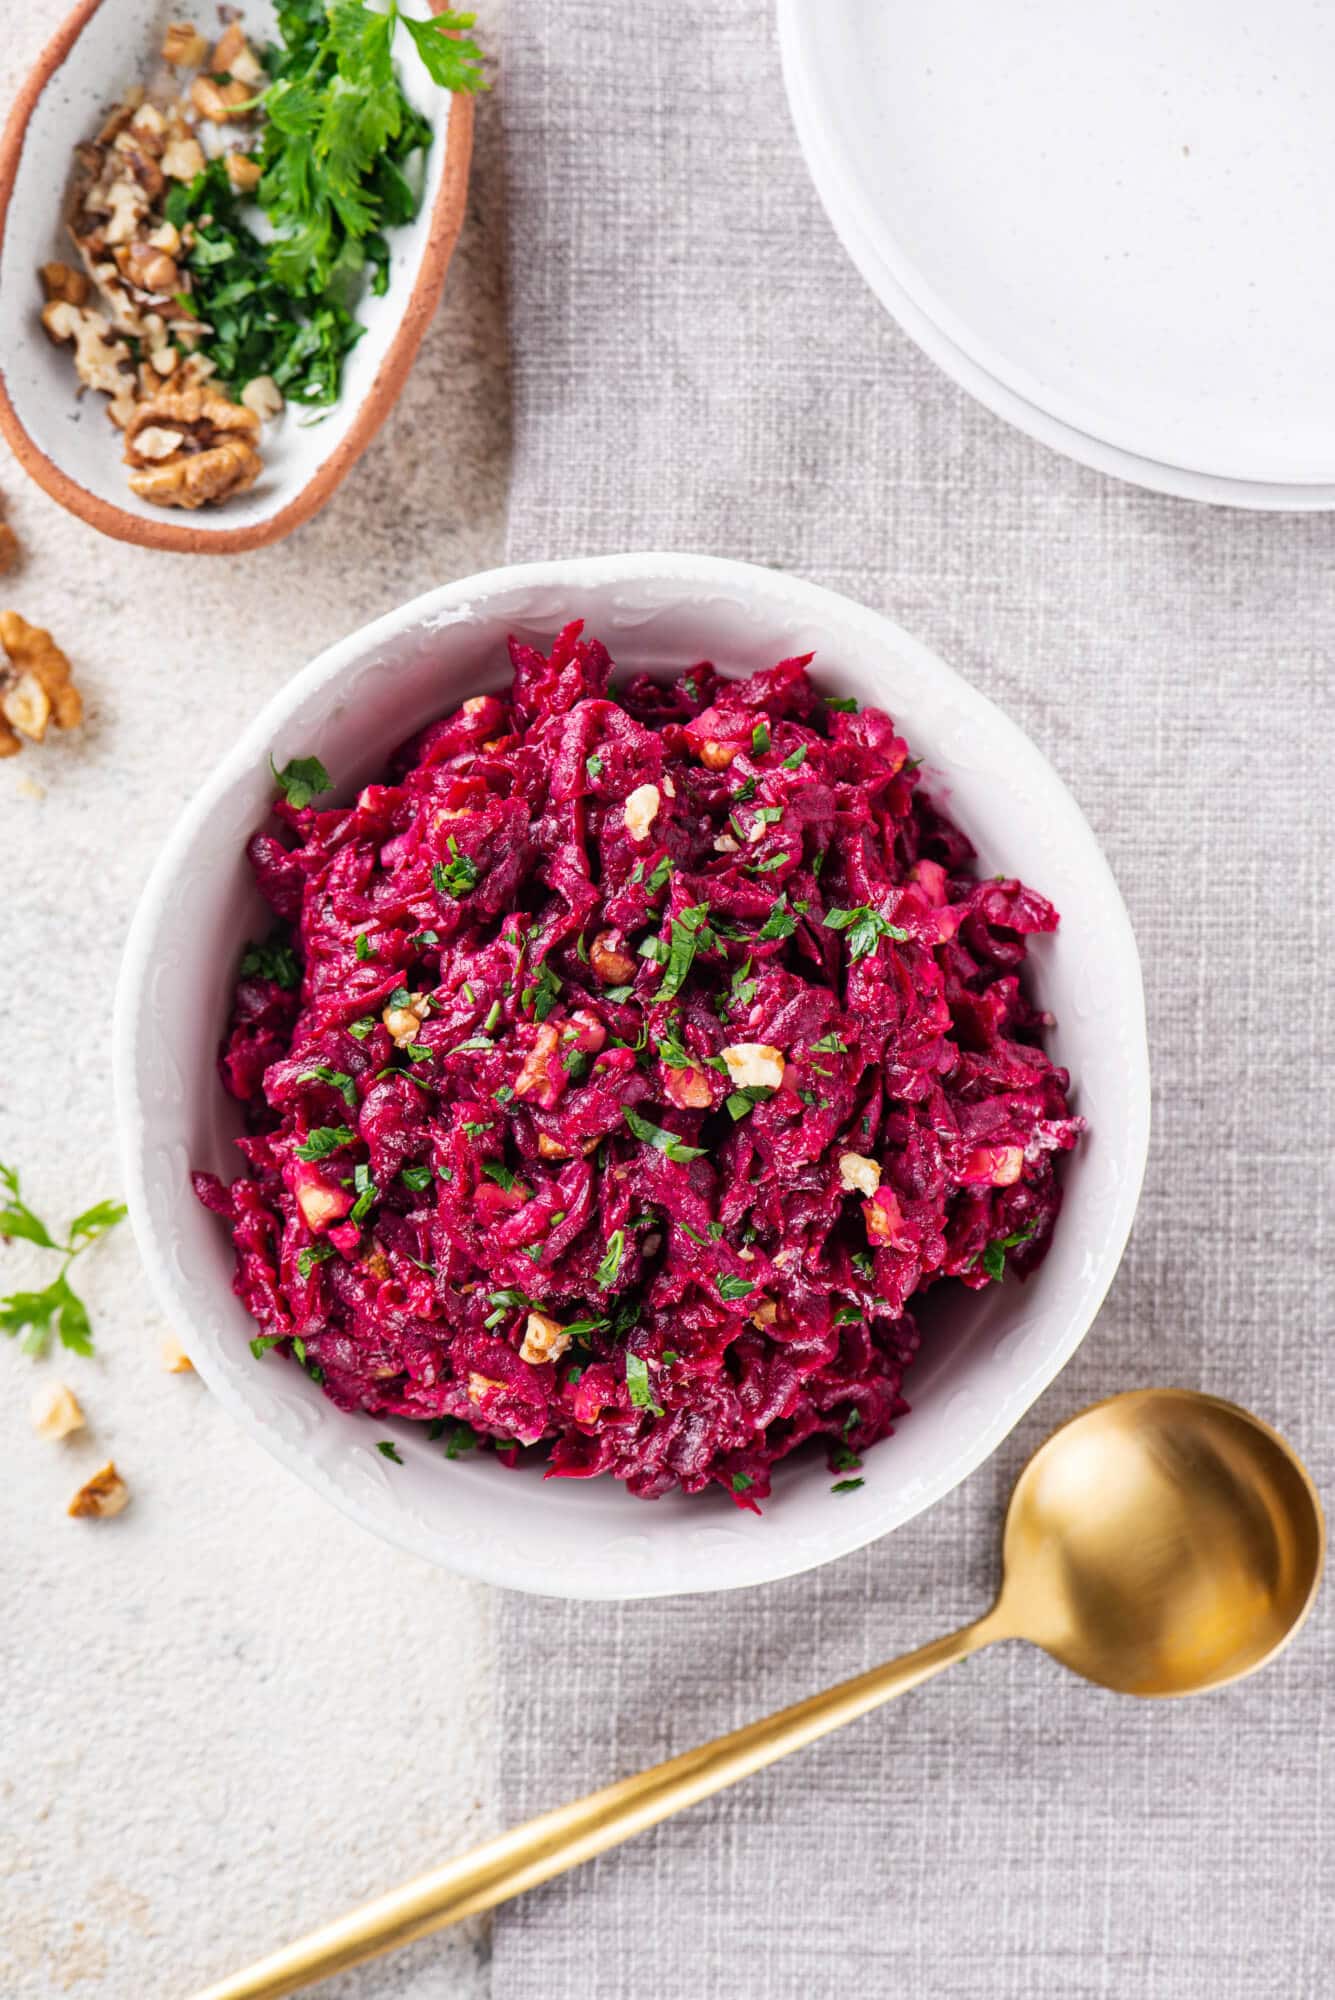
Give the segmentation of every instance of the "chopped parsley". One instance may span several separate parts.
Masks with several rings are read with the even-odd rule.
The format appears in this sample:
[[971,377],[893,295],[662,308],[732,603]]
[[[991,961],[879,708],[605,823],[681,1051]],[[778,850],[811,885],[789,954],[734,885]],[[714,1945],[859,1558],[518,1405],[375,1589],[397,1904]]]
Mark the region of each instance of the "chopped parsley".
[[392,1441],[381,1440],[377,1442],[376,1449],[380,1454],[398,1465],[402,1465],[403,1461],[396,1446]]
[[671,1161],[686,1162],[705,1156],[707,1148],[690,1146],[677,1135],[653,1123],[628,1106],[623,1106],[622,1114],[631,1132],[636,1138],[660,1151]]
[[455,1460],[465,1452],[476,1448],[479,1443],[478,1435],[467,1423],[457,1422],[446,1444],[444,1455],[447,1460]]
[[432,1173],[429,1166],[421,1165],[410,1165],[401,1169],[400,1178],[406,1187],[413,1191],[422,1191],[431,1185]]
[[451,860],[447,865],[437,861],[432,865],[432,882],[437,893],[458,900],[475,888],[479,872],[476,863],[468,856],[460,852],[456,837],[451,834],[446,841]]
[[354,1142],[356,1136],[352,1130],[346,1126],[312,1128],[296,1149],[297,1158],[306,1162],[314,1162],[325,1158],[337,1150]]
[[466,1121],[462,1128],[464,1135],[471,1139],[476,1138],[493,1128],[494,1121]]
[[586,758],[586,773],[591,782],[596,781],[602,774],[604,767],[602,758],[595,753]]
[[737,1472],[732,1475],[731,1482],[731,1490],[738,1495],[750,1490],[754,1484],[753,1477],[743,1472]]
[[625,1246],[625,1231],[617,1228],[608,1239],[606,1250],[595,1274],[596,1282],[601,1289],[610,1289],[615,1282],[622,1262]]
[[483,1023],[482,1033],[490,1035],[494,1031],[500,1021],[502,1009],[501,1002],[498,998],[493,1002]]
[[290,806],[299,810],[308,806],[314,797],[332,788],[332,779],[317,757],[293,758],[280,770],[275,766],[271,755],[269,762],[274,778]]
[[788,909],[786,892],[782,892],[764,925],[757,934],[757,942],[767,942],[787,938],[794,933],[796,926],[795,918]]
[[642,1356],[632,1353],[626,1353],[626,1380],[631,1402],[636,1408],[647,1409],[657,1416],[663,1415],[662,1407],[656,1402],[650,1382],[647,1362]]
[[767,1101],[775,1094],[772,1086],[745,1085],[731,1092],[725,1100],[726,1107],[734,1122],[748,1115],[754,1107]]
[[859,705],[854,697],[827,696],[823,698],[826,706],[835,712],[850,713],[857,713]]
[[811,1044],[811,1052],[816,1053],[848,1053],[847,1046],[836,1031],[831,1031]]
[[299,1083],[317,1079],[338,1090],[351,1111],[357,1110],[358,1100],[355,1083],[349,1074],[323,1065],[315,1065],[298,1078]]
[[301,972],[300,963],[291,945],[283,939],[282,932],[274,932],[267,941],[260,943],[248,943],[239,968],[241,977],[261,977],[270,979],[286,990],[296,990],[300,984]]
[[539,966],[535,983],[525,988],[521,994],[521,1007],[527,1012],[531,1010],[539,1023],[545,1020],[557,1003],[562,989],[562,981],[545,957]]
[[1036,1234],[1036,1224],[1031,1223],[1027,1228],[1007,1236],[989,1241],[982,1253],[981,1259],[984,1270],[991,1279],[997,1282],[1003,1281],[1006,1274],[1006,1254],[1029,1240]]
[[790,852],[785,851],[761,861],[747,865],[747,872],[756,875],[774,871],[788,863],[791,858]]
[[491,1160],[483,1160],[482,1165],[482,1173],[495,1182],[506,1192],[512,1191],[517,1175],[501,1161]]
[[370,1166],[365,1163],[358,1163],[354,1169],[353,1180],[357,1198],[347,1220],[354,1224],[361,1224],[379,1196],[379,1190],[371,1175]]
[[784,759],[781,768],[787,770],[796,770],[803,764],[808,753],[808,746],[802,743]]
[[755,1283],[729,1273],[715,1274],[714,1282],[720,1298],[727,1302],[735,1302],[750,1295],[755,1290]]
[[302,1249],[297,1256],[297,1268],[299,1276],[304,1279],[309,1278],[316,1265],[326,1260],[334,1254],[334,1246],[326,1240],[321,1240]]
[[838,1481],[830,1489],[833,1494],[841,1494],[854,1491],[864,1486],[865,1481],[860,1477]]
[[752,735],[751,748],[752,756],[759,756],[769,751],[771,744],[771,738],[768,723],[762,718],[754,724]]
[[838,908],[830,910],[824,918],[824,927],[846,933],[850,960],[854,961],[874,953],[881,938],[888,938],[897,943],[908,942],[909,932],[892,924],[870,906],[864,905],[848,909]]
[[697,950],[711,946],[716,941],[707,924],[709,905],[705,902],[684,908],[679,915],[671,920],[671,940],[664,975],[655,998],[660,1002],[672,999],[679,993],[691,969]]
[[378,955],[370,940],[369,935],[365,932],[357,934],[354,946],[355,957],[360,961],[364,962],[376,959]]
[[377,1024],[375,1017],[365,1017],[348,1024],[348,1032],[359,1041],[364,1041],[374,1030]]

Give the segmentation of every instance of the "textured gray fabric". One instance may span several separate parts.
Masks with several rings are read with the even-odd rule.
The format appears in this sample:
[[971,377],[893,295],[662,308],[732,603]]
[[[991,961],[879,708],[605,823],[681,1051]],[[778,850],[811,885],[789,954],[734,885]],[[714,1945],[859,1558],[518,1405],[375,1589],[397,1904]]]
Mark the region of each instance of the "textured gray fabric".
[[[961,1622],[987,1600],[1003,1498],[1022,1457],[1056,1421],[1099,1394],[1154,1380],[1212,1387],[1281,1424],[1329,1491],[1335,1471],[1330,1285],[1335,1176],[1331,998],[1335,602],[1329,519],[1235,514],[1152,497],[1076,468],[1007,430],[941,377],[884,316],[839,248],[812,193],[790,128],[765,0],[621,8],[596,0],[530,0],[513,18],[505,89],[514,226],[511,281],[517,403],[511,554],[518,558],[682,545],[805,573],[885,609],[941,650],[1030,731],[1074,787],[1114,863],[1141,941],[1149,994],[1158,1122],[1140,1219],[1109,1305],[1075,1361],[996,1459],[935,1510],[863,1555],[787,1584],[724,1597],[604,1608],[507,1598],[501,1622],[502,1817],[510,1821],[718,1732]],[[1193,1704],[1146,1706],[1084,1687],[1034,1651],[998,1648],[876,1717],[501,1913],[495,1933],[496,2000],[816,2000],[845,1991],[967,2000],[1300,2000],[1334,1991],[1326,1933],[1335,1892],[1330,1705],[1335,1678],[1335,1594],[1291,1653],[1260,1679]]]

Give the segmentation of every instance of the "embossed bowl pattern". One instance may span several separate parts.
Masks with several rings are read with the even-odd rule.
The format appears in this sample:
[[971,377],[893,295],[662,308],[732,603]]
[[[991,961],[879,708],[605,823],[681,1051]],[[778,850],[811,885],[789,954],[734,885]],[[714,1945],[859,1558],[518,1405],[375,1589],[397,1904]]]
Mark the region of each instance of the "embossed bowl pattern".
[[[339,1508],[385,1539],[455,1570],[511,1587],[567,1597],[631,1598],[740,1587],[799,1572],[863,1546],[934,1503],[989,1455],[1072,1354],[1094,1319],[1119,1262],[1136,1206],[1149,1138],[1149,1075],[1140,969],[1127,914],[1091,831],[1061,780],[1019,729],[939,658],[888,619],[839,595],[766,569],[707,557],[647,553],[510,567],[435,589],[330,648],[296,676],[245,732],[181,817],[155,866],[128,938],[117,998],[113,1054],[128,1197],[139,1246],[163,1308],[206,1382],[244,1429]],[[890,710],[990,871],[1017,873],[1056,903],[1064,921],[1056,937],[1035,941],[1030,978],[1056,1020],[1050,1047],[1074,1076],[1073,1100],[1091,1131],[1065,1167],[1065,1206],[1049,1257],[1034,1279],[974,1294],[948,1287],[927,1301],[924,1347],[907,1385],[913,1407],[895,1435],[868,1455],[861,1490],[833,1498],[823,1456],[782,1466],[763,1518],[740,1513],[722,1493],[639,1502],[612,1481],[551,1481],[474,1456],[447,1463],[419,1428],[340,1413],[296,1367],[249,1353],[254,1326],[231,1291],[232,1249],[223,1227],[193,1199],[191,1167],[234,1173],[235,1111],[218,1084],[215,1061],[241,942],[265,922],[242,850],[272,800],[268,760],[318,753],[344,797],[377,773],[393,744],[469,695],[505,684],[507,633],[545,646],[562,623],[578,614],[624,669],[670,670],[706,657],[739,674],[811,650],[821,684]],[[376,1439],[393,1436],[403,1464],[377,1454]]]

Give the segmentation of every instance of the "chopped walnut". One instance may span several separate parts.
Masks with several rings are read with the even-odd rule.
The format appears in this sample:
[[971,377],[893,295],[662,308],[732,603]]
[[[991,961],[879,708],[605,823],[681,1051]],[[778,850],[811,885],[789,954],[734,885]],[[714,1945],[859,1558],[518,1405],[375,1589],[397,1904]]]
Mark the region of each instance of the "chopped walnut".
[[571,1337],[557,1320],[540,1311],[530,1311],[526,1321],[523,1343],[520,1349],[520,1359],[531,1364],[539,1364],[557,1361],[571,1344]]
[[236,151],[231,151],[226,154],[225,167],[231,188],[240,193],[251,193],[258,187],[262,176],[260,162],[247,154]]
[[634,979],[637,969],[636,960],[624,947],[624,941],[617,930],[605,929],[596,935],[589,949],[590,965],[601,983],[614,986],[626,984]]
[[171,1334],[163,1339],[160,1350],[162,1367],[166,1372],[179,1373],[194,1372],[193,1364],[178,1340]]
[[276,417],[284,407],[284,398],[272,376],[264,375],[254,378],[246,384],[241,393],[241,403],[263,421]]
[[559,1093],[557,1078],[560,1074],[557,1058],[560,1038],[558,1029],[553,1025],[545,1023],[538,1027],[535,1039],[522,1064],[514,1085],[516,1097],[522,1099],[535,1098],[547,1108],[554,1104]]
[[193,24],[182,22],[171,22],[166,29],[161,47],[162,60],[175,67],[196,68],[203,63],[207,54],[207,40]]
[[181,274],[175,258],[165,249],[156,246],[149,240],[138,240],[117,248],[115,255],[116,266],[132,286],[151,294],[173,295],[181,283]]
[[19,734],[40,743],[51,721],[60,729],[75,727],[82,719],[82,698],[72,682],[69,659],[54,642],[49,631],[29,625],[17,612],[0,612],[0,643],[8,662],[0,672],[0,756],[13,755],[20,747]]
[[491,1390],[504,1390],[507,1386],[504,1382],[489,1378],[477,1371],[470,1371],[467,1380],[467,1391],[469,1402],[475,1405],[480,1403]]
[[176,136],[170,140],[163,154],[161,164],[163,173],[169,178],[181,181],[192,180],[205,169],[206,160],[199,142],[193,137]]
[[415,1042],[429,1011],[430,1001],[426,994],[419,992],[411,995],[406,1006],[387,1006],[382,1012],[382,1020],[396,1046],[402,1048]]
[[625,824],[633,840],[640,843],[647,838],[661,802],[660,788],[650,782],[633,789],[626,799],[624,809]]
[[64,1382],[54,1382],[37,1389],[30,1406],[30,1415],[33,1428],[40,1437],[56,1441],[85,1426],[85,1418],[75,1393]]
[[703,1071],[693,1066],[682,1068],[671,1068],[666,1071],[665,1082],[666,1094],[672,1103],[683,1109],[705,1109],[711,1105],[713,1096],[712,1087]]
[[50,261],[38,269],[46,301],[63,301],[79,307],[86,302],[89,292],[89,282],[86,274],[61,261]]
[[739,1089],[747,1087],[777,1089],[783,1083],[784,1061],[782,1050],[770,1045],[750,1043],[739,1043],[724,1048],[721,1053],[734,1087]]
[[847,1192],[858,1192],[869,1198],[876,1193],[881,1181],[881,1168],[875,1160],[852,1151],[847,1151],[841,1154],[839,1161],[839,1172],[843,1189]]
[[[254,442],[259,427],[256,415],[206,385],[196,385],[164,389],[157,397],[140,405],[126,431],[125,461],[133,467],[129,482],[133,491],[154,504],[195,508],[249,489],[261,472],[262,462]],[[180,430],[183,444],[171,456],[154,463],[141,449],[138,441],[150,429]]]
[[728,768],[740,751],[741,744],[707,740],[701,744],[699,752],[700,760],[709,770],[719,771]]
[[69,1504],[68,1513],[73,1518],[108,1518],[119,1514],[127,1505],[130,1497],[127,1486],[116,1470],[114,1463],[110,1461],[81,1487]]
[[90,308],[82,308],[62,299],[44,305],[41,315],[43,327],[55,343],[74,341],[76,374],[84,385],[114,396],[122,392],[132,377],[131,351],[123,340],[107,338],[111,330],[106,316]]
[[241,106],[248,106],[254,94],[252,86],[233,77],[223,83],[213,76],[201,74],[195,77],[190,87],[190,100],[202,118],[211,123],[223,123],[242,115]]

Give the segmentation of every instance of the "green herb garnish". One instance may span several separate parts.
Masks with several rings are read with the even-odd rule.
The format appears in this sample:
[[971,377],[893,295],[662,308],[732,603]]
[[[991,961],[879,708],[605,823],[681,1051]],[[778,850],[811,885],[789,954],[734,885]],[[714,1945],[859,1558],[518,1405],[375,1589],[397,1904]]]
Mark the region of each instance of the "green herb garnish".
[[299,1082],[319,1080],[338,1090],[351,1110],[356,1111],[358,1104],[356,1087],[351,1075],[324,1065],[315,1065],[298,1078]]
[[379,1453],[396,1464],[402,1466],[403,1462],[395,1444],[391,1441],[381,1440],[376,1443],[376,1448]]
[[647,1362],[642,1356],[632,1353],[626,1353],[626,1379],[631,1402],[635,1407],[650,1410],[656,1417],[663,1414],[662,1407],[656,1402],[651,1386]]
[[270,768],[289,805],[296,809],[301,809],[309,805],[313,797],[332,788],[332,779],[318,758],[291,759],[279,772],[270,756]]
[[625,1246],[625,1231],[617,1228],[608,1239],[606,1250],[595,1274],[596,1282],[601,1289],[610,1289],[615,1282],[622,1262]]
[[262,977],[271,979],[286,990],[295,990],[300,986],[301,968],[296,953],[280,932],[274,932],[266,942],[248,944],[241,961],[240,977]]
[[735,1302],[750,1295],[755,1290],[755,1282],[745,1280],[733,1274],[723,1273],[714,1275],[714,1283],[720,1298],[727,1302]]
[[451,859],[448,865],[436,861],[432,867],[432,881],[436,892],[457,900],[472,890],[476,884],[479,871],[474,861],[459,851],[456,837],[452,835],[446,840]]
[[302,1161],[311,1162],[322,1160],[337,1150],[354,1142],[356,1135],[348,1126],[329,1127],[313,1127],[296,1149],[296,1157]]
[[883,937],[899,943],[908,942],[909,932],[889,922],[878,912],[868,905],[847,909],[832,909],[824,917],[824,927],[846,933],[850,960],[855,961],[874,952]]
[[16,1292],[0,1299],[0,1331],[14,1337],[22,1332],[21,1348],[34,1356],[45,1351],[54,1324],[62,1346],[85,1356],[93,1351],[90,1316],[84,1303],[69,1283],[68,1272],[75,1259],[125,1218],[125,1205],[104,1200],[83,1211],[69,1223],[63,1240],[57,1238],[22,1199],[19,1172],[0,1163],[0,1238],[20,1239],[56,1253],[62,1260],[57,1276],[41,1291]]
[[706,1148],[689,1146],[677,1135],[653,1123],[628,1106],[623,1106],[623,1116],[633,1135],[642,1142],[653,1146],[671,1160],[678,1162],[686,1162],[705,1156]]
[[1006,1274],[1006,1253],[1018,1247],[1032,1238],[1036,1232],[1036,1224],[1031,1223],[1026,1229],[1001,1238],[989,1241],[982,1254],[982,1265],[988,1276],[997,1283],[1003,1281]]

